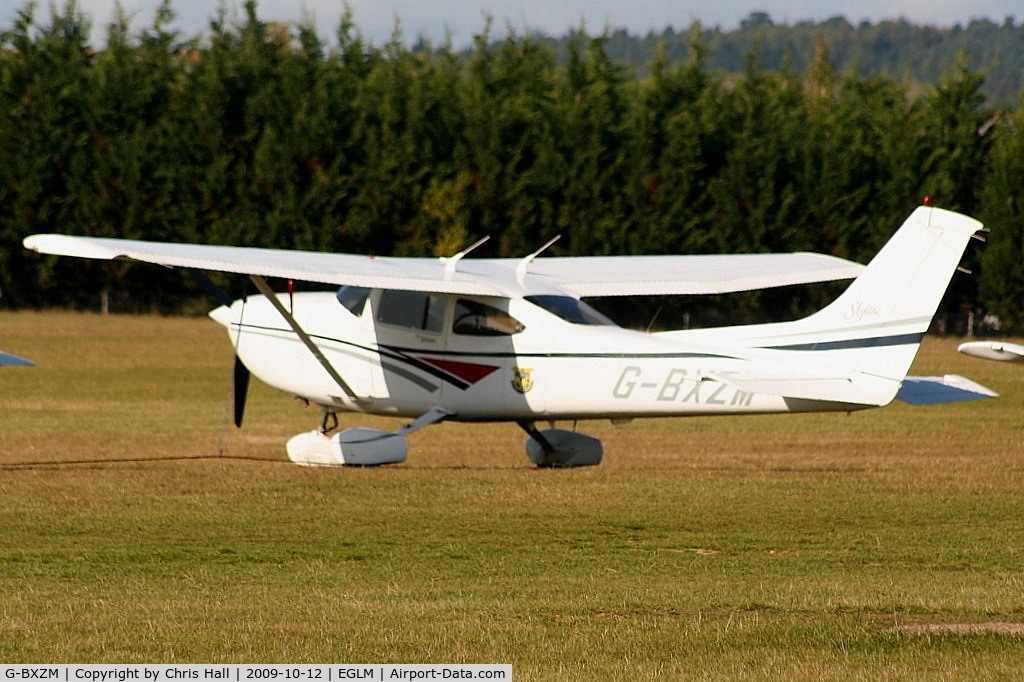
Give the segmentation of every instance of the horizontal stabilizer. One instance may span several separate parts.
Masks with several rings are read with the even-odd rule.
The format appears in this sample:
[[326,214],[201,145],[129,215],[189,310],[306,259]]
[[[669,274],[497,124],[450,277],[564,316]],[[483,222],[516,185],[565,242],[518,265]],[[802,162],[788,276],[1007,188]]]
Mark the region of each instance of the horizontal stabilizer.
[[994,397],[999,397],[997,393],[971,380],[959,375],[947,375],[940,377],[929,377],[907,376],[896,398],[914,405],[935,404],[972,400]]
[[858,375],[854,377],[801,375],[790,373],[784,376],[727,374],[711,375],[716,380],[731,383],[744,392],[761,394],[776,395],[789,399],[829,402],[840,404],[868,406],[882,406],[891,401],[896,390],[896,384],[892,380],[868,375]]

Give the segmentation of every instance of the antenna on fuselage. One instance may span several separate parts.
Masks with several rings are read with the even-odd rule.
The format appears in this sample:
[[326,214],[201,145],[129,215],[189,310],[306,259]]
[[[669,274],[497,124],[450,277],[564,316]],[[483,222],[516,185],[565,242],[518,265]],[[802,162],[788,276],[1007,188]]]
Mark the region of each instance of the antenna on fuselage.
[[516,267],[516,276],[518,283],[522,286],[524,282],[528,267],[533,261],[539,255],[561,238],[560,234],[554,237],[547,242],[539,249],[522,259]]
[[450,280],[455,273],[457,264],[462,258],[488,240],[490,236],[485,236],[465,249],[450,257],[442,257],[440,260],[445,263],[444,271],[446,280]]

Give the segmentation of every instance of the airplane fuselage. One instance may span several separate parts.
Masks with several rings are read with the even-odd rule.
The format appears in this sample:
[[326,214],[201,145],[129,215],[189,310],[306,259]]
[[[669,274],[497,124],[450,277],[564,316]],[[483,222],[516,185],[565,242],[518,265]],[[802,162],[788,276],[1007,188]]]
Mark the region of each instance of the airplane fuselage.
[[[308,351],[266,299],[258,295],[211,314],[227,327],[241,359],[257,377],[271,386],[331,409],[411,417],[439,408],[458,421],[498,421],[608,418],[627,419],[643,416],[676,416],[731,413],[740,414],[801,411],[801,403],[768,393],[749,391],[726,377],[741,371],[752,361],[738,352],[725,352],[608,324],[571,322],[525,299],[431,295],[425,314],[389,316],[388,303],[418,309],[409,292],[399,292],[403,300],[388,301],[393,292],[368,289],[360,306],[345,307],[334,292],[298,293],[280,298],[356,395],[352,400]],[[499,318],[496,325],[465,324],[465,315],[485,316],[481,309]],[[838,402],[834,409],[848,410],[858,407]]]

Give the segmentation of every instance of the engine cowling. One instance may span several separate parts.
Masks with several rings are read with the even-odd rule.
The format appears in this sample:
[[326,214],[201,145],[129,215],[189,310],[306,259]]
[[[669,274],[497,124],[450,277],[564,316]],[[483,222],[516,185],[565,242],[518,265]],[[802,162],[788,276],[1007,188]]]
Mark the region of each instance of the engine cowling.
[[529,458],[539,467],[568,467],[591,466],[600,464],[603,454],[603,447],[600,440],[582,433],[564,429],[552,428],[537,432],[548,444],[548,450],[534,437],[527,438],[526,448]]

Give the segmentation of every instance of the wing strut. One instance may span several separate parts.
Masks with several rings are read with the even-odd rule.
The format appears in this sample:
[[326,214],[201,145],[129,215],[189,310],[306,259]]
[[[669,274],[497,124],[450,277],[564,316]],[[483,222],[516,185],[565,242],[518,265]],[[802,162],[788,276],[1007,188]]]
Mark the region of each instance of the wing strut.
[[251,274],[250,278],[259,290],[272,304],[287,322],[303,343],[332,378],[339,386],[348,398],[357,403],[359,399],[352,389],[334,368],[309,336],[301,327],[290,312],[283,305],[263,277],[259,275]]

